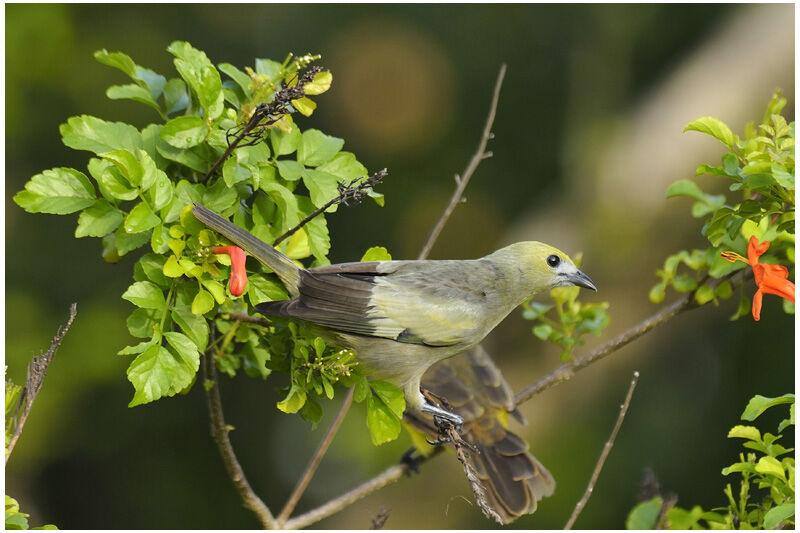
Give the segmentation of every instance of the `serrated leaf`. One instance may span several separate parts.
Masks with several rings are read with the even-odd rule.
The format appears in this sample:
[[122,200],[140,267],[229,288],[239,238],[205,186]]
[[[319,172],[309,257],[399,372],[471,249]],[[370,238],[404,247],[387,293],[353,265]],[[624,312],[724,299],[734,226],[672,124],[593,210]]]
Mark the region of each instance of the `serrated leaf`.
[[741,420],[753,421],[767,409],[774,406],[794,402],[794,394],[787,394],[774,398],[765,397],[761,395],[757,395],[751,398],[741,416]]
[[290,154],[296,151],[301,139],[301,134],[299,128],[293,124],[289,132],[285,132],[277,128],[270,129],[270,143],[272,147],[273,153],[277,156]]
[[378,261],[388,261],[392,259],[391,255],[385,247],[376,246],[368,249],[364,254],[360,260],[361,262]]
[[151,282],[147,281],[141,281],[133,284],[123,293],[122,298],[129,301],[140,308],[151,309],[163,309],[166,303],[162,290],[158,286]]
[[248,279],[248,283],[247,292],[250,303],[254,306],[260,303],[272,301],[288,300],[288,294],[281,284],[270,277],[258,276],[253,276]]
[[353,398],[356,403],[359,403],[365,400],[370,393],[369,383],[365,377],[363,377],[358,380],[354,386],[354,394]]
[[164,336],[169,344],[174,348],[175,352],[179,357],[182,364],[196,374],[199,367],[199,359],[200,355],[197,347],[193,341],[184,334],[176,332],[165,332]]
[[776,458],[769,456],[762,456],[759,460],[755,467],[756,472],[769,475],[772,475],[781,479],[785,480],[785,472],[783,467],[780,462]]
[[302,137],[297,149],[297,160],[306,166],[312,167],[316,167],[332,159],[342,148],[345,140],[327,135],[316,129],[309,129],[302,133]]
[[194,315],[203,315],[213,309],[214,303],[214,298],[208,291],[200,290],[195,297],[191,305],[191,310]]
[[733,148],[736,143],[736,138],[727,125],[719,119],[708,116],[704,116],[693,121],[686,126],[683,131],[693,130],[705,133],[719,140],[730,148]]
[[136,84],[127,84],[125,85],[117,85],[109,87],[106,91],[106,96],[111,100],[129,99],[147,105],[155,110],[162,115],[162,110],[149,90]]
[[728,434],[728,438],[742,438],[754,441],[761,442],[761,435],[759,430],[753,426],[749,426],[737,425],[730,430]]
[[[148,231],[137,233],[127,233],[122,225],[114,232],[113,237],[114,245],[119,256],[123,256],[129,252],[138,248],[149,242],[151,234],[152,232]],[[103,238],[106,239],[110,237],[108,236]]]
[[103,159],[91,158],[87,166],[88,170],[98,183],[99,189],[104,196],[127,201],[137,198],[138,194],[138,190],[130,184],[115,165],[111,161]]
[[124,228],[127,233],[139,233],[151,229],[160,223],[161,219],[153,213],[149,206],[142,201],[134,207],[125,219]]
[[25,190],[18,192],[14,197],[14,201],[29,213],[69,214],[88,207],[94,204],[96,199],[94,188],[88,178],[82,173],[74,169],[62,167],[46,170],[32,177],[25,185]]
[[282,232],[297,225],[300,220],[298,210],[298,200],[293,193],[283,186],[275,182],[267,181],[262,180],[260,184],[261,188],[277,206],[283,215],[284,223],[282,227]]
[[766,530],[780,529],[777,527],[783,522],[794,517],[795,511],[795,502],[785,503],[771,508],[764,516],[763,528]]
[[170,120],[165,124],[160,133],[160,138],[176,148],[187,149],[202,143],[208,134],[208,129],[206,123],[201,117],[189,115],[190,116],[180,116]]
[[285,399],[277,403],[277,408],[286,413],[295,413],[301,409],[306,402],[306,392],[300,388],[293,384]]
[[243,72],[233,65],[229,63],[222,63],[218,65],[218,69],[230,77],[241,89],[248,100],[252,97],[252,93],[250,87],[252,83],[252,79],[244,72]]
[[405,401],[403,391],[396,386],[384,381],[375,380],[370,382],[371,388],[384,404],[386,404],[398,419],[402,418],[405,407]]
[[76,238],[91,236],[92,237],[102,237],[114,231],[120,224],[124,218],[124,213],[114,207],[107,201],[103,199],[99,199],[91,206],[87,208],[79,215],[77,227],[75,233]]
[[342,152],[337,154],[327,162],[319,166],[318,169],[327,172],[336,176],[340,181],[351,180],[367,176],[368,174],[366,167],[356,160],[355,155],[350,152]]
[[374,445],[378,445],[395,440],[400,435],[401,425],[400,420],[384,402],[370,394],[367,398],[367,426],[370,432],[371,439]]
[[108,122],[98,118],[87,115],[83,115],[75,117],[71,117],[66,123],[61,125],[59,130],[62,136],[62,142],[67,146],[76,150],[87,150],[99,154],[122,149],[133,153],[138,149],[142,148],[142,136],[136,128],[128,124],[120,122]]
[[[313,204],[318,208],[324,205],[339,194],[338,189],[338,180],[336,176],[323,171],[312,169],[305,169],[302,174],[303,182],[309,191],[309,196]],[[329,211],[335,210],[336,205],[329,207]]]
[[172,319],[181,329],[186,336],[192,341],[199,351],[204,352],[207,347],[209,336],[209,327],[207,322],[203,317],[193,314],[189,308],[184,306],[174,308],[171,314]]
[[129,316],[126,321],[127,328],[131,335],[138,338],[151,338],[155,333],[155,329],[159,323],[158,318],[160,318],[158,310],[151,309],[137,308]]
[[304,166],[296,161],[290,160],[277,160],[275,163],[281,177],[289,181],[295,181],[301,178],[305,170]]
[[131,407],[153,401],[165,396],[172,396],[190,384],[195,374],[186,362],[180,361],[168,350],[159,344],[147,349],[132,362],[127,371],[128,380],[132,383],[135,389],[135,394],[128,406]]

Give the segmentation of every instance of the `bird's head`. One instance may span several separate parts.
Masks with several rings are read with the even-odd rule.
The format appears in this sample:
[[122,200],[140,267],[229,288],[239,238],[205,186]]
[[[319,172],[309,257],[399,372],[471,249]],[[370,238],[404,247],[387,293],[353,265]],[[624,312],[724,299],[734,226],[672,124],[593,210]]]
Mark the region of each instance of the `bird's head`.
[[540,242],[530,241],[513,244],[497,252],[505,256],[513,265],[527,282],[531,289],[535,293],[556,287],[569,286],[577,286],[597,291],[595,284],[587,275],[577,268],[568,255],[558,249]]

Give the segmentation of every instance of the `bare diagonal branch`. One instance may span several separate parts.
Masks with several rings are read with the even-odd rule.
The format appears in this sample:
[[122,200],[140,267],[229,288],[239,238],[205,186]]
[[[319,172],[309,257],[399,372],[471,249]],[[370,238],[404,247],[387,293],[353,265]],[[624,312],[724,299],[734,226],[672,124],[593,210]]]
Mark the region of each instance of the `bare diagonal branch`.
[[63,339],[70,328],[77,314],[77,304],[73,303],[70,307],[68,320],[64,326],[59,328],[56,334],[53,338],[47,351],[38,357],[33,357],[28,366],[26,384],[22,391],[18,406],[14,416],[14,431],[7,447],[5,462],[7,462],[21,434],[22,430],[36,398],[41,389],[49,365],[52,361]]

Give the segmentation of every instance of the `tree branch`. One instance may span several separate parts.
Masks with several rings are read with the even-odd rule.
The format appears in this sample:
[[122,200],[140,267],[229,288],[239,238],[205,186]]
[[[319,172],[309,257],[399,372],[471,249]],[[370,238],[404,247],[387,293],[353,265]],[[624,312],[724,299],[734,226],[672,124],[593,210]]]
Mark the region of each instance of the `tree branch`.
[[589,483],[586,490],[574,509],[564,528],[566,530],[571,529],[591,496],[596,482],[613,445],[628,409],[630,404],[633,393],[639,378],[639,372],[635,371],[626,396],[610,436],[604,447],[592,473]]
[[491,152],[486,152],[487,143],[492,136],[491,130],[495,117],[500,91],[506,70],[506,65],[502,64],[497,78],[489,111],[482,136],[478,148],[461,176],[456,175],[455,180],[457,185],[450,202],[433,228],[417,259],[423,259],[427,258],[434,244],[456,206],[463,201],[463,193],[473,174],[482,160],[492,156]]
[[[209,349],[205,353],[203,359],[203,367],[205,380],[211,385],[204,387],[206,392],[208,408],[210,416],[211,434],[218,447],[219,452],[229,476],[242,500],[244,507],[250,510],[254,513],[264,529],[275,529],[277,524],[271,512],[261,499],[254,492],[248,481],[232,447],[228,434],[231,428],[225,423],[214,358],[213,350]],[[214,345],[214,325],[212,320],[211,327],[210,344]]]
[[[572,378],[576,372],[606,357],[660,325],[668,321],[684,311],[700,307],[695,300],[695,292],[691,292],[658,312],[652,315],[602,346],[582,357],[562,365],[547,376],[525,388],[516,395],[515,402],[519,405],[529,400],[534,396],[555,385],[568,380]],[[745,271],[740,271],[718,279],[711,283],[712,288],[725,281],[729,280],[734,288],[750,277],[752,273],[749,269]],[[706,280],[702,280],[697,286],[702,286]]]
[[14,431],[6,450],[5,462],[7,462],[21,434],[22,430],[36,398],[41,389],[49,365],[52,361],[56,352],[75,319],[77,312],[77,304],[73,303],[70,307],[68,320],[64,326],[59,328],[53,338],[47,351],[29,362],[27,371],[26,384],[22,391],[18,404],[14,412]]
[[351,387],[333,422],[318,447],[308,464],[306,469],[278,517],[278,522],[283,525],[287,520],[296,506],[310,481],[313,476],[339,428],[352,402],[355,389]]

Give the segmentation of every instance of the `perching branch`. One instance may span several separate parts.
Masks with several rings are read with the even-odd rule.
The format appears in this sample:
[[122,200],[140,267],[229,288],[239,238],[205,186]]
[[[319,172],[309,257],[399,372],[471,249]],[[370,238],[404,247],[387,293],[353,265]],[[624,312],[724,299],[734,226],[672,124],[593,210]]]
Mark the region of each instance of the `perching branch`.
[[[275,519],[269,509],[253,490],[248,481],[232,447],[228,434],[231,428],[225,424],[214,358],[213,350],[209,348],[204,355],[203,360],[204,379],[211,385],[205,387],[210,418],[211,432],[229,476],[241,498],[244,506],[255,514],[264,529],[275,529],[277,525]],[[210,345],[214,345],[214,324],[212,320],[210,336]]]
[[283,88],[277,92],[271,102],[258,105],[247,123],[238,127],[235,133],[228,133],[228,147],[202,178],[200,183],[205,183],[209,178],[242,142],[246,137],[256,135],[254,141],[249,143],[257,142],[262,137],[260,133],[256,134],[252,133],[257,127],[260,131],[278,121],[283,116],[290,113],[288,107],[291,101],[305,96],[304,85],[312,81],[315,75],[323,69],[315,65],[305,72],[294,86]]
[[[572,378],[576,372],[605,357],[615,352],[641,336],[685,311],[699,307],[695,300],[695,292],[690,292],[680,299],[634,326],[602,346],[584,356],[562,365],[545,377],[525,388],[516,395],[515,401],[518,406],[534,396],[555,385],[568,380]],[[710,286],[715,287],[728,279],[734,288],[739,285],[753,273],[749,270],[734,273],[714,281]],[[702,280],[697,286],[702,286],[706,280]]]
[[310,481],[317,469],[323,457],[342,423],[347,412],[352,402],[354,393],[354,388],[350,389],[334,420],[308,464],[302,476],[278,517],[279,523],[284,524],[295,508]]
[[639,378],[639,372],[635,371],[626,396],[610,436],[606,443],[596,464],[585,492],[574,509],[564,528],[566,530],[571,529],[591,496],[595,485],[602,469],[616,438],[630,404],[633,393]]
[[474,495],[478,506],[486,517],[492,519],[502,525],[503,521],[499,514],[490,505],[487,500],[486,491],[474,468],[467,459],[466,453],[479,453],[478,450],[462,439],[458,432],[454,427],[450,427],[447,431],[448,436],[455,449],[458,460],[461,464]]
[[448,205],[433,228],[417,259],[426,259],[438,237],[458,203],[462,202],[464,190],[481,161],[492,156],[491,152],[486,151],[487,142],[494,136],[491,131],[495,117],[499,96],[506,70],[506,65],[502,64],[497,78],[489,111],[483,132],[478,148],[461,176],[455,174],[456,188]]
[[29,362],[27,371],[26,384],[22,391],[18,404],[14,412],[13,418],[14,432],[8,444],[5,459],[6,464],[21,434],[22,430],[36,398],[41,389],[49,365],[52,361],[56,352],[75,319],[77,312],[77,304],[73,303],[70,307],[68,320],[64,326],[59,328],[53,338],[47,351]]

